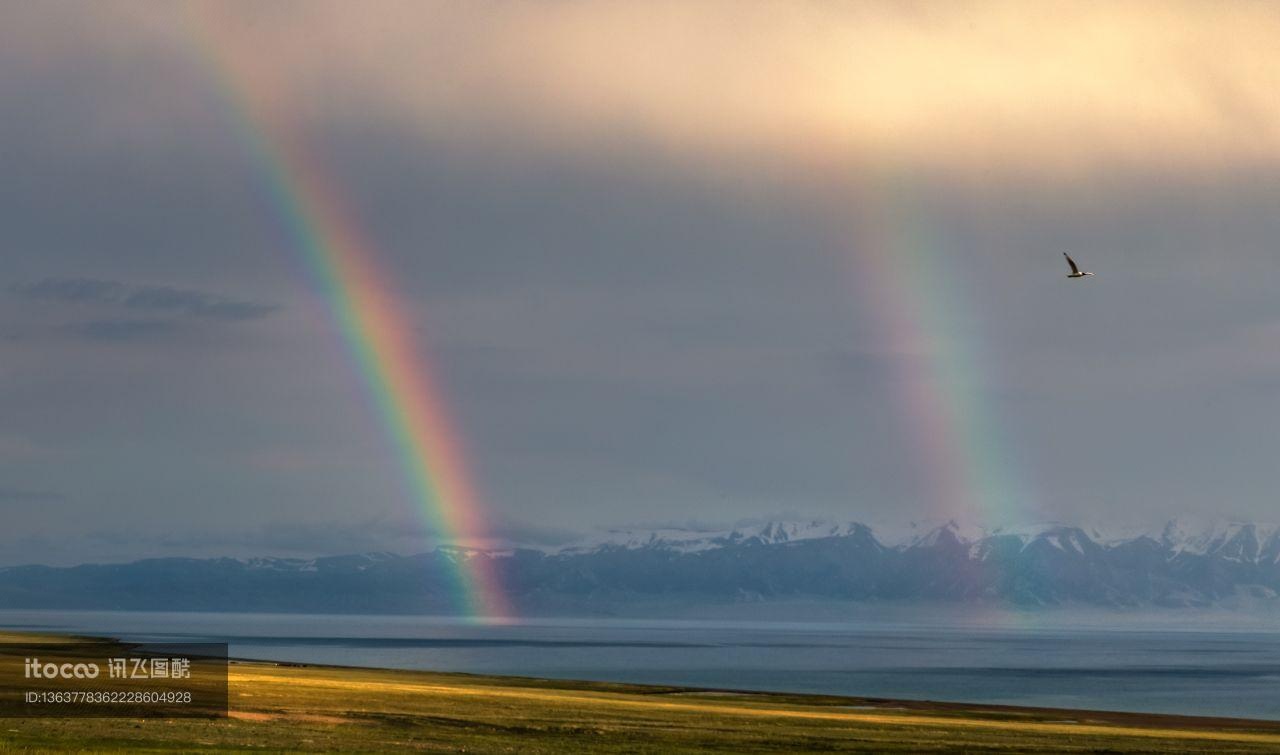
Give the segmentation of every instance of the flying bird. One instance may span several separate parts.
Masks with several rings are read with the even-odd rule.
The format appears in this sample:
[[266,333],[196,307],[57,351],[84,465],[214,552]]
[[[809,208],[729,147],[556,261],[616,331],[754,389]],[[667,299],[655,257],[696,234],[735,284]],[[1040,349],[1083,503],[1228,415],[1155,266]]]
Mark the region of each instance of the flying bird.
[[1074,260],[1065,252],[1064,255],[1070,267],[1071,273],[1066,277],[1071,278],[1080,278],[1094,275],[1094,273],[1081,271]]

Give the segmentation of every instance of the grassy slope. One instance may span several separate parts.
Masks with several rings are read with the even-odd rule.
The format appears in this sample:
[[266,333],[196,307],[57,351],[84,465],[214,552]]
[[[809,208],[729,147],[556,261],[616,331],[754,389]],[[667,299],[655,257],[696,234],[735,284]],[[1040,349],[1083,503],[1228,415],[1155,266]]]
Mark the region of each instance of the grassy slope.
[[859,750],[872,752],[948,750],[970,751],[1249,752],[1280,752],[1280,725],[1124,714],[1106,714],[873,701],[831,697],[740,694],[609,684],[561,682],[418,672],[245,664],[234,664],[231,674],[231,717],[224,720],[0,719],[0,748],[19,751],[84,750],[156,751],[174,748],[273,751],[334,749],[364,751],[408,749],[484,752],[610,752]]

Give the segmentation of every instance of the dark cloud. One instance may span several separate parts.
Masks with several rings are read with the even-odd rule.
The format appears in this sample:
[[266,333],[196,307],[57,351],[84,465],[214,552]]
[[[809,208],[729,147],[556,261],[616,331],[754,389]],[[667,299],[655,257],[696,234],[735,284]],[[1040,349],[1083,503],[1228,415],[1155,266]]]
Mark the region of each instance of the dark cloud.
[[166,286],[132,285],[117,281],[88,278],[48,278],[28,284],[15,286],[13,292],[34,299],[80,303],[94,303],[112,305],[127,309],[148,311],[202,319],[237,321],[260,319],[277,311],[278,307],[268,304],[239,300],[201,291]]
[[565,545],[581,537],[582,532],[566,527],[552,527],[509,522],[498,524],[490,528],[490,533],[493,537],[508,541],[516,545],[553,547]]
[[416,528],[400,523],[396,526],[376,521],[317,522],[292,523],[272,522],[259,526],[243,528],[225,527],[214,530],[177,530],[162,534],[107,530],[90,533],[86,540],[127,549],[137,548],[154,552],[185,553],[225,553],[236,551],[245,555],[283,553],[296,554],[353,553],[380,549],[392,539],[416,540],[419,548],[422,544],[422,537]]
[[[107,529],[90,532],[77,539],[78,547],[111,554],[111,560],[131,560],[139,554],[149,557],[178,556],[232,556],[236,557],[275,556],[305,557],[385,551],[407,554],[428,551],[436,542],[422,526],[402,517],[354,519],[348,517],[340,520],[297,522],[273,521],[247,526],[232,523],[196,530],[178,524],[168,531]],[[68,563],[76,563],[75,555],[67,554]]]
[[152,340],[171,336],[180,330],[178,323],[170,320],[135,319],[131,320],[95,320],[71,326],[70,331],[78,337],[92,341],[116,342]]
[[48,278],[28,284],[14,286],[14,292],[31,298],[72,302],[98,302],[117,303],[123,299],[127,291],[127,287],[116,281],[82,278]]
[[[197,530],[179,524],[164,533],[149,529],[102,528],[55,543],[50,539],[35,537],[11,541],[12,548],[0,558],[0,565],[31,562],[71,564],[83,563],[85,551],[99,554],[112,561],[171,556],[200,557],[251,557],[262,556],[309,557],[388,551],[405,555],[428,551],[441,541],[417,517],[398,515],[384,517],[319,520],[304,522],[271,521],[250,526],[233,523]],[[583,532],[564,528],[508,523],[495,523],[485,544],[494,547],[560,547],[581,538]]]
[[141,287],[129,294],[122,303],[126,308],[172,312],[198,318],[235,321],[259,319],[275,312],[278,308],[272,305],[227,299],[200,292],[167,287]]
[[45,490],[33,490],[5,487],[0,487],[0,503],[7,504],[37,504],[60,503],[67,500],[66,496],[57,492]]
[[[1118,512],[1155,520],[1222,507],[1261,519],[1273,515],[1280,417],[1280,298],[1276,297],[1279,175],[1269,159],[1244,170],[1235,159],[1201,176],[1185,167],[1215,152],[1135,141],[1148,168],[1130,170],[1122,159],[1072,180],[1029,159],[1015,181],[925,167],[910,175],[878,175],[873,152],[827,153],[802,130],[776,133],[829,166],[719,168],[660,150],[552,149],[511,137],[524,121],[505,117],[506,129],[469,128],[469,119],[427,118],[448,133],[375,107],[328,102],[289,122],[367,242],[365,251],[413,328],[410,338],[430,364],[495,531],[516,540],[557,543],[567,530],[646,519],[729,521],[784,510],[854,519],[928,516],[929,431],[964,465],[985,454],[993,472],[1025,472],[1034,504],[1060,519]],[[34,3],[40,34],[0,27],[0,98],[10,105],[0,126],[5,281],[25,281],[0,298],[0,415],[7,433],[37,442],[41,452],[0,454],[7,480],[58,480],[72,494],[64,507],[10,506],[8,533],[79,536],[68,560],[114,555],[413,550],[422,538],[390,442],[253,163],[200,66],[170,64],[181,45],[158,46],[142,59],[131,44],[70,44],[60,60],[48,33],[68,26]],[[966,158],[1017,162],[1025,151],[969,150],[944,118],[928,144]],[[1211,105],[1224,124],[1260,124],[1228,75]],[[289,34],[302,57],[340,66],[344,55]],[[806,113],[750,97],[739,104],[802,123]],[[1100,275],[1083,283],[1065,281],[1064,250]],[[688,125],[753,130],[709,103],[718,116]],[[343,77],[298,91],[366,93]],[[408,65],[397,95],[418,91],[422,67]],[[486,99],[442,71],[431,83]],[[1126,96],[1108,77],[1079,69],[1109,95]],[[608,65],[592,80],[626,97]],[[815,97],[808,104],[840,110],[858,99]],[[124,40],[154,25],[113,21]],[[33,516],[44,508],[75,513],[61,523]],[[335,24],[334,39],[353,44],[350,23]],[[911,257],[896,277],[882,273],[898,255]],[[116,540],[83,537],[111,527],[126,533]],[[1022,123],[976,105],[975,117]],[[894,98],[915,118],[918,97]],[[100,24],[83,23],[77,35],[94,39]],[[32,538],[29,557],[44,558],[44,542]],[[852,153],[868,160],[858,171],[843,163]],[[412,50],[437,55],[412,32]],[[774,141],[747,139],[754,154]]]

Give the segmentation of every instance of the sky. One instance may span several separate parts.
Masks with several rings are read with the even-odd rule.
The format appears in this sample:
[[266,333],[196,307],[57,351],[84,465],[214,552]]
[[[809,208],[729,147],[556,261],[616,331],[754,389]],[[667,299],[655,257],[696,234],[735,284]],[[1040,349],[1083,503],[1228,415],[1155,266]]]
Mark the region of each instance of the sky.
[[[1268,3],[650,1],[456,2],[50,2],[9,5],[0,24],[0,501],[0,563],[70,563],[167,555],[299,555],[426,550],[436,539],[405,494],[404,471],[269,194],[230,95],[258,98],[314,158],[359,225],[410,327],[406,335],[435,378],[486,512],[484,537],[553,546],[591,528],[623,524],[720,523],[780,516],[879,521],[958,518],[990,525],[1048,520],[1137,527],[1177,516],[1275,519],[1280,432],[1280,253],[1280,98],[1280,8]],[[1067,281],[1064,251],[1098,276]]]

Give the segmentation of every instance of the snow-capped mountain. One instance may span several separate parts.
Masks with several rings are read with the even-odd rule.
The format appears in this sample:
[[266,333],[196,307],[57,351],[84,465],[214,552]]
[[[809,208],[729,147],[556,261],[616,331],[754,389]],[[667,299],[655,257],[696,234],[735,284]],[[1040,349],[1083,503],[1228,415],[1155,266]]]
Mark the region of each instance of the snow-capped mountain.
[[1059,521],[986,527],[962,523],[955,520],[915,522],[898,525],[872,525],[855,522],[844,523],[815,519],[811,520],[773,520],[717,529],[695,527],[615,528],[602,530],[549,553],[564,555],[580,555],[607,548],[669,550],[686,554],[731,546],[775,544],[844,536],[865,528],[884,548],[900,550],[933,546],[941,541],[955,541],[972,547],[975,554],[989,551],[989,540],[1017,540],[1023,548],[1034,542],[1044,542],[1056,548],[1083,553],[1089,545],[1112,548],[1147,538],[1174,554],[1211,555],[1243,562],[1280,562],[1280,525],[1213,519],[1202,521],[1173,519],[1155,528],[1107,531],[1094,527],[1076,527]]
[[[620,581],[628,590],[678,592],[683,588],[673,580],[657,588],[641,575],[655,576],[653,560],[680,561],[695,555],[698,568],[722,575],[725,562],[734,564],[735,589],[767,595],[816,595],[898,600],[913,599],[1001,602],[1023,605],[1046,605],[1076,602],[1118,606],[1214,605],[1242,597],[1270,599],[1280,592],[1280,526],[1220,520],[1201,521],[1175,520],[1151,529],[1109,532],[1054,522],[985,528],[952,520],[891,526],[809,520],[764,522],[715,532],[680,528],[613,530],[609,537],[586,539],[548,556],[583,566],[608,553],[615,575],[621,575],[620,561],[632,568]],[[819,566],[831,572],[825,580],[805,581]]]
[[559,549],[560,554],[583,554],[606,548],[638,549],[643,548],[672,550],[683,553],[691,553],[729,546],[773,544],[845,535],[851,533],[854,524],[843,525],[821,520],[801,521],[770,521],[723,529],[681,528],[677,527],[606,529]]
[[1104,531],[1094,527],[1077,527],[1064,522],[1039,522],[990,527],[982,527],[954,520],[910,522],[900,525],[869,525],[859,522],[836,522],[824,520],[768,521],[747,523],[726,529],[708,529],[704,527],[661,527],[600,530],[556,551],[562,554],[589,553],[601,548],[657,548],[689,553],[732,545],[764,545],[842,536],[860,529],[869,530],[880,544],[892,550],[935,545],[940,538],[974,546],[990,539],[1015,539],[1024,546],[1043,539],[1060,548],[1083,552],[1085,541],[1110,548],[1146,538],[1174,552],[1202,555],[1219,554],[1245,560],[1258,560],[1274,550],[1280,555],[1280,525],[1226,520],[1187,520],[1179,518],[1150,529]]
[[1158,540],[1174,552],[1198,555],[1213,555],[1244,563],[1267,561],[1274,564],[1280,561],[1280,526],[1273,524],[1264,524],[1219,520],[1198,523],[1175,518],[1162,528]]
[[0,568],[0,605],[11,608],[104,608],[174,610],[305,611],[437,613],[454,610],[459,564],[481,559],[503,584],[511,603],[523,611],[610,611],[632,602],[668,601],[677,604],[804,599],[844,602],[913,601],[1031,606],[1082,604],[1113,607],[1254,606],[1268,602],[1280,607],[1280,526],[1247,522],[1178,520],[1148,529],[1109,533],[1059,522],[984,528],[951,521],[882,526],[814,520],[751,522],[721,529],[672,527],[609,529],[559,549],[444,547],[414,557],[380,553],[312,559],[153,559],[134,563],[56,568],[37,566]]

